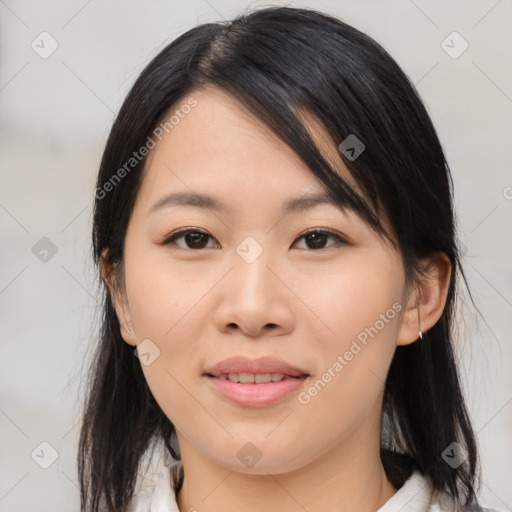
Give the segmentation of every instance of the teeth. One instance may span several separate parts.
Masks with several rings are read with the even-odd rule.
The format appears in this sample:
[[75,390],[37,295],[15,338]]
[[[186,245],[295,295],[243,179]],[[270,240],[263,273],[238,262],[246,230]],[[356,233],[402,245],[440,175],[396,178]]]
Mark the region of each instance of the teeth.
[[255,375],[251,373],[239,373],[239,382],[242,383],[254,383],[255,381]]
[[217,377],[223,380],[228,380],[235,383],[261,383],[276,382],[284,380],[285,378],[284,374],[276,373],[257,374],[251,373],[231,373],[227,374],[222,374]]
[[269,373],[265,373],[267,374],[255,374],[254,377],[254,381],[257,383],[264,383],[271,382],[271,374]]

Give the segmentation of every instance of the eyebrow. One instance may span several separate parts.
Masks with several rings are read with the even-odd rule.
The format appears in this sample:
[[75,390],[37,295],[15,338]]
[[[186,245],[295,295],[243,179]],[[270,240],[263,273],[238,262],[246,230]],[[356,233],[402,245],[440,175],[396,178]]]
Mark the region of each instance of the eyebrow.
[[[177,206],[185,206],[203,209],[209,209],[219,212],[226,212],[228,209],[226,205],[217,199],[209,195],[186,192],[178,192],[169,194],[161,198],[149,209],[149,215],[161,209]],[[327,193],[316,193],[288,199],[282,206],[282,214],[300,213],[313,208],[317,206],[327,204],[343,209],[344,207]]]

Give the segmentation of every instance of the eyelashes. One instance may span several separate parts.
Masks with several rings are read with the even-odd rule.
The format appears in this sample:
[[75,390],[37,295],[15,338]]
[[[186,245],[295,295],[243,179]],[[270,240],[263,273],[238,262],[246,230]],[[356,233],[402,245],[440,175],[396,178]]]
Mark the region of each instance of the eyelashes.
[[[208,247],[208,239],[215,240],[211,235],[198,228],[187,228],[176,231],[167,237],[162,241],[158,245],[193,251],[199,251],[219,247],[219,245]],[[314,228],[300,235],[294,242],[304,239],[308,245],[308,243],[313,245],[313,247],[307,247],[306,250],[310,250],[317,251],[327,249],[337,246],[350,245],[348,241],[338,233],[322,228]],[[332,238],[337,243],[326,246],[322,246],[324,241]],[[176,242],[183,240],[187,246],[185,247]]]
[[[178,246],[178,248],[184,248],[177,245],[176,241],[185,237],[189,235],[196,235],[193,237],[189,237],[188,241],[192,240],[196,244],[199,240],[199,245],[201,245],[201,241],[203,241],[208,238],[213,238],[205,232],[199,229],[195,228],[187,228],[173,233],[168,237],[162,241],[160,245],[169,246],[171,245]],[[204,249],[204,247],[186,247],[184,249],[199,250]]]

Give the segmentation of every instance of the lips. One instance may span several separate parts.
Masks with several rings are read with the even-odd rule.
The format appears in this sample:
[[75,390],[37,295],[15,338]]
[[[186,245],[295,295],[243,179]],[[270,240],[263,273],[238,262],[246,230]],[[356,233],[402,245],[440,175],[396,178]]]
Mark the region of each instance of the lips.
[[310,376],[306,371],[278,359],[267,357],[254,360],[243,357],[235,357],[218,362],[203,374],[208,380],[212,390],[219,396],[240,407],[267,407],[279,402],[298,390]]
[[[258,376],[265,376],[264,379],[258,377],[261,382],[266,382],[282,380],[284,378],[310,376],[306,371],[276,358],[264,357],[257,359],[251,359],[240,356],[226,359],[214,365],[205,371],[206,376],[225,378],[233,382],[240,382],[251,383],[251,379],[255,378]],[[271,380],[267,380],[269,374]]]

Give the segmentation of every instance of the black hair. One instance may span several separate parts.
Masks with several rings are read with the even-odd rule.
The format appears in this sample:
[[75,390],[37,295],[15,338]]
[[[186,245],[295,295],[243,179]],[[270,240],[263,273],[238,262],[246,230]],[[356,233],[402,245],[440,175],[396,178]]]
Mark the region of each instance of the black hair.
[[[243,13],[232,21],[202,24],[184,33],[155,56],[136,80],[118,114],[106,143],[97,179],[92,237],[94,258],[99,270],[102,259],[114,268],[122,268],[124,242],[128,224],[143,177],[145,157],[127,169],[126,163],[153,135],[155,129],[175,107],[201,88],[213,86],[235,97],[287,144],[325,185],[338,203],[355,211],[375,232],[389,240],[400,252],[408,284],[421,272],[419,260],[438,250],[446,254],[451,264],[450,282],[443,314],[421,342],[397,347],[385,383],[381,456],[385,471],[394,485],[399,487],[415,467],[431,479],[435,489],[449,492],[459,505],[478,504],[476,487],[478,464],[476,441],[461,389],[456,358],[452,344],[455,300],[461,275],[467,285],[457,247],[452,180],[446,158],[429,115],[413,84],[392,57],[373,39],[335,17],[310,9],[271,7]],[[180,459],[174,427],[152,396],[132,347],[123,341],[111,294],[100,275],[103,297],[101,328],[89,372],[78,458],[82,511],[123,510],[133,493],[142,457],[154,439],[162,440],[171,457]],[[337,145],[354,136],[364,144],[364,150],[357,158],[339,149],[344,163],[361,192],[356,192],[324,158],[304,123],[303,113],[315,117]],[[455,469],[445,462],[441,453],[455,441],[467,451],[467,460]],[[390,237],[381,223],[383,210],[388,215],[397,238]]]

